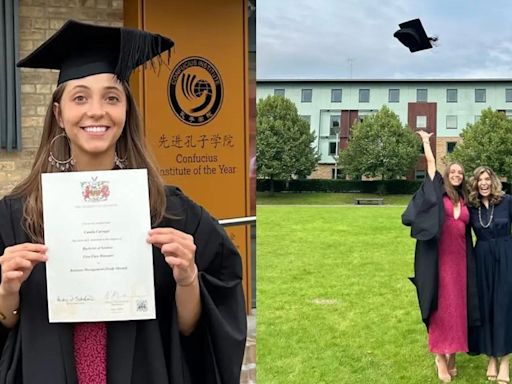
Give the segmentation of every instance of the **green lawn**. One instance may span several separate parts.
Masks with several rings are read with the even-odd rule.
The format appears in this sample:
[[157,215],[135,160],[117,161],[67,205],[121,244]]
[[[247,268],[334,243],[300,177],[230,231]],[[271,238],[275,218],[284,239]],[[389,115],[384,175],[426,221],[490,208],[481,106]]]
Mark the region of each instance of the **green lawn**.
[[[428,353],[425,329],[421,322],[414,289],[407,277],[412,274],[414,241],[409,237],[408,229],[400,224],[400,215],[405,207],[373,207],[343,206],[337,207],[257,206],[257,356],[258,384],[389,383],[419,384],[438,383],[434,368],[434,358]],[[458,360],[459,372],[456,383],[486,383],[485,374],[486,362],[484,358],[461,355]]]
[[412,196],[408,195],[382,195],[358,193],[330,193],[316,192],[294,193],[276,193],[273,195],[267,192],[257,192],[257,201],[258,205],[287,205],[291,204],[318,205],[339,205],[354,204],[354,198],[359,197],[375,197],[384,198],[384,205],[406,205]]

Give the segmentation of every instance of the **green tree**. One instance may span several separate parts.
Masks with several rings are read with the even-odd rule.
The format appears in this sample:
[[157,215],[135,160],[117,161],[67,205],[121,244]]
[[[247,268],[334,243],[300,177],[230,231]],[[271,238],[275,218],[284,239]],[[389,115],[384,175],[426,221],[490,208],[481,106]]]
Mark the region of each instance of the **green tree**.
[[384,105],[376,114],[367,117],[352,128],[352,134],[347,149],[340,152],[339,165],[345,174],[355,177],[362,175],[369,177],[382,177],[382,179],[391,179],[403,177],[415,163],[420,153],[420,142],[412,131],[401,123],[398,116]]
[[307,177],[316,167],[320,157],[312,146],[316,135],[311,131],[308,123],[300,117],[293,102],[282,96],[269,96],[259,100],[257,106],[257,147],[256,152],[258,177],[268,178],[272,180],[282,179],[287,180],[295,176],[301,178]]
[[464,165],[466,172],[470,173],[477,167],[483,165],[491,167],[499,176],[506,177],[508,181],[512,180],[512,121],[506,117],[504,113],[487,108],[482,110],[480,119],[473,124],[468,124],[462,131],[460,135],[463,141],[458,144],[453,152],[447,156],[447,161],[457,161]]

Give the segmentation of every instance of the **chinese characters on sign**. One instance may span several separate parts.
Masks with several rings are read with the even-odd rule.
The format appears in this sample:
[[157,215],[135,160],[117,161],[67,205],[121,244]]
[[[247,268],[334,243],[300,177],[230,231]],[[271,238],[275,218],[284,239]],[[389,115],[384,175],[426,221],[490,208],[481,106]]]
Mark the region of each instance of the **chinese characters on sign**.
[[[220,161],[218,154],[189,154],[177,153],[175,156],[175,162],[179,165],[160,169],[161,176],[219,175],[227,175],[236,173],[237,167],[232,165],[227,165]],[[162,134],[158,140],[158,148],[171,150],[180,149],[187,149],[210,150],[231,149],[235,147],[233,135],[228,134],[222,135],[217,133],[209,135],[204,134],[194,135],[170,135]]]
[[197,148],[201,149],[210,148],[216,149],[220,147],[225,148],[232,148],[234,147],[232,135],[222,135],[218,134],[208,135],[202,134],[197,136],[191,135],[184,135],[186,136],[176,135],[168,136],[164,134],[161,135],[158,142],[158,148],[168,149],[171,148]]

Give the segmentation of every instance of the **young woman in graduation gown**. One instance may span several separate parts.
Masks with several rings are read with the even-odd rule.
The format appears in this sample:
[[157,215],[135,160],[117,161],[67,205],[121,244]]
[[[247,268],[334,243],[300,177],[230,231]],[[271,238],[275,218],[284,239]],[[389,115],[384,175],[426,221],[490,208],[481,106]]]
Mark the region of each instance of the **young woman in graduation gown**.
[[467,328],[468,324],[479,324],[478,304],[475,289],[475,271],[469,223],[469,215],[464,187],[464,171],[458,163],[449,164],[442,177],[436,170],[435,161],[429,142],[430,134],[419,130],[427,162],[427,175],[422,185],[413,197],[402,217],[402,222],[411,227],[411,236],[417,239],[414,265],[415,275],[411,280],[416,285],[422,319],[427,326],[429,341],[429,350],[434,354],[437,373],[440,380],[449,383],[457,373],[455,362],[455,353],[468,351]]
[[[43,45],[18,64],[23,67],[60,69],[59,80],[46,116],[40,145],[30,175],[0,202],[0,309],[1,335],[5,344],[0,361],[0,383],[55,384],[238,384],[245,344],[246,320],[241,282],[242,272],[240,256],[223,229],[204,209],[189,199],[177,188],[164,186],[145,146],[140,119],[127,80],[132,69],[170,49],[174,42],[159,35],[124,28],[102,27],[69,21]],[[148,174],[152,227],[146,240],[153,245],[156,316],[154,320],[85,323],[49,323],[45,263],[52,253],[44,245],[40,174],[47,172],[120,169],[118,168],[147,168]]]
[[476,265],[476,276],[478,297],[480,303],[481,325],[469,328],[469,348],[470,354],[484,354],[489,356],[487,371],[487,379],[503,384],[510,382],[509,371],[509,355],[512,351],[512,243],[511,234],[512,212],[512,197],[502,191],[502,184],[493,170],[486,166],[476,168],[470,181],[470,191],[469,196],[471,225],[476,236],[476,242],[474,250]]

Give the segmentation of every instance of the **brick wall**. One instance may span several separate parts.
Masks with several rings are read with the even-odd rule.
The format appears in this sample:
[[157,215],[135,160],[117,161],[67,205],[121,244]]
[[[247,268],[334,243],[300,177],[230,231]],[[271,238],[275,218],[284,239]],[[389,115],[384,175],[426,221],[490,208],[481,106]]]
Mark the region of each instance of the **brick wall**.
[[[20,26],[20,58],[24,57],[49,37],[67,20],[71,18],[82,21],[95,22],[112,25],[122,25],[123,19],[123,0],[19,0]],[[20,181],[27,175],[31,167],[40,139],[44,119],[57,79],[57,73],[48,71],[23,69],[21,75],[22,151],[8,153],[4,151],[0,152],[0,197],[4,196]]]
[[334,168],[334,164],[319,164],[317,167],[311,174],[308,178],[315,179],[332,179],[332,173]]
[[436,165],[438,170],[442,173],[446,167],[446,161],[445,157],[447,153],[447,142],[459,142],[463,140],[458,136],[456,137],[441,137],[443,138],[438,137],[436,141]]

